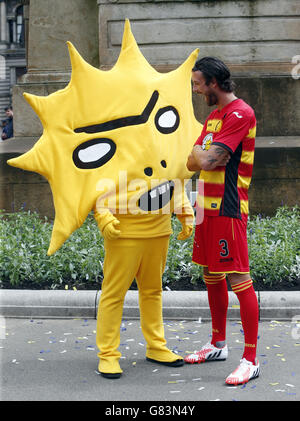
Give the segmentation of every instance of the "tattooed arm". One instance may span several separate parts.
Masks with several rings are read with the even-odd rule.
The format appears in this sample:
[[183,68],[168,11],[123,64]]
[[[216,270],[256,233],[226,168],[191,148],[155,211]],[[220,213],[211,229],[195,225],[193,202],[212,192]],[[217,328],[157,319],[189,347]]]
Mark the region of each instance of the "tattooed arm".
[[224,166],[229,162],[230,158],[230,153],[224,148],[218,145],[211,145],[210,149],[206,151],[207,150],[202,150],[201,145],[197,145],[193,148],[192,152],[188,158],[187,164],[187,168],[191,171],[198,171],[203,169],[207,171],[212,170],[218,166]]

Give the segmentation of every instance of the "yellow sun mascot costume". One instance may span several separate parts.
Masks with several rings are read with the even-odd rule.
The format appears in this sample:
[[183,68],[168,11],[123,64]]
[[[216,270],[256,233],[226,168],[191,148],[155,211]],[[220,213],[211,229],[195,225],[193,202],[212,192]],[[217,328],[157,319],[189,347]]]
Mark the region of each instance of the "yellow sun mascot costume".
[[98,313],[96,341],[99,351],[99,371],[105,378],[119,378],[122,370],[119,364],[121,354],[118,350],[120,339],[120,327],[125,296],[134,278],[138,284],[141,327],[147,343],[146,356],[147,360],[171,366],[183,365],[183,359],[168,349],[164,335],[162,312],[162,276],[165,266],[171,229],[171,216],[174,212],[182,224],[182,230],[178,238],[183,240],[192,234],[193,222],[193,211],[185,193],[183,181],[189,179],[192,174],[186,168],[187,157],[202,127],[194,117],[191,94],[191,71],[198,54],[196,49],[181,66],[169,73],[159,73],[149,64],[140,51],[132,34],[128,20],[126,20],[120,55],[114,67],[108,71],[98,70],[84,61],[72,44],[68,42],[72,71],[70,82],[65,88],[45,97],[23,94],[38,115],[43,125],[43,134],[31,150],[21,156],[7,161],[10,165],[42,174],[50,182],[55,208],[55,218],[48,255],[55,253],[74,231],[79,228],[92,209],[104,239],[105,255],[103,271],[104,276]]

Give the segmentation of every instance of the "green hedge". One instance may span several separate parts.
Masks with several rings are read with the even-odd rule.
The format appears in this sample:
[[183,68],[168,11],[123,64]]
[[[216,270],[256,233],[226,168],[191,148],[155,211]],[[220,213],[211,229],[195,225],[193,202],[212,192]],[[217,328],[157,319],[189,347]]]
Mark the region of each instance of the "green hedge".
[[[81,228],[75,232],[54,256],[46,256],[53,224],[36,213],[21,211],[14,214],[0,213],[0,288],[53,289],[73,288],[80,289],[100,289],[103,276],[102,267],[104,256],[103,239],[92,216],[89,216]],[[275,287],[284,282],[292,286],[300,282],[300,208],[296,206],[292,208],[282,207],[278,209],[274,217],[267,217],[255,216],[249,218],[248,227],[248,236],[249,254],[252,279],[269,287]],[[180,242],[176,238],[181,226],[175,216],[172,220],[174,233],[171,237],[166,269],[163,278],[163,287],[173,289],[197,289],[203,285],[201,280],[202,274],[201,268],[191,262],[193,238]]]

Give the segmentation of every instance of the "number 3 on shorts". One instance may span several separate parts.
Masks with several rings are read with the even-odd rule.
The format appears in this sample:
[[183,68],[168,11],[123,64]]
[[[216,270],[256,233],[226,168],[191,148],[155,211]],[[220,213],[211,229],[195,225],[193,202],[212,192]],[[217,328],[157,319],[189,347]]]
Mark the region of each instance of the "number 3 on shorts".
[[219,245],[222,246],[222,251],[220,252],[220,256],[225,257],[227,257],[229,254],[228,244],[226,240],[222,239],[219,241]]

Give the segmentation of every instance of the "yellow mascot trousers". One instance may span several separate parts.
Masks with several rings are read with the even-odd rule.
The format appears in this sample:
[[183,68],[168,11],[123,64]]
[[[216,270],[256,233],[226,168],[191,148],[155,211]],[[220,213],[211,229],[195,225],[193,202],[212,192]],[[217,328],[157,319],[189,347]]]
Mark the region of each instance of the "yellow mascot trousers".
[[147,343],[146,357],[165,362],[171,362],[182,358],[167,349],[164,334],[162,311],[162,277],[165,267],[169,242],[169,235],[161,237],[149,238],[121,238],[114,240],[104,240],[105,254],[103,271],[104,277],[98,312],[96,342],[99,349],[99,371],[105,373],[117,373],[122,372],[118,362],[121,354],[118,350],[120,342],[120,327],[122,318],[124,298],[132,282],[136,279],[139,292],[140,319],[142,332]]

